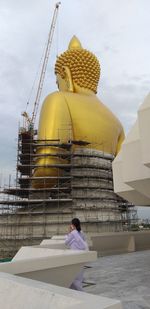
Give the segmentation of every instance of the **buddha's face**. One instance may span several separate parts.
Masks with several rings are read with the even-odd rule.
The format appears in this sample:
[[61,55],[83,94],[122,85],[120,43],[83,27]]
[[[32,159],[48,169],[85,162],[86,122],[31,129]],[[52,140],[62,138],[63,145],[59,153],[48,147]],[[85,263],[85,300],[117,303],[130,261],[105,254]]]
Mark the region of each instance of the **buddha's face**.
[[68,91],[68,87],[67,82],[66,80],[62,78],[60,74],[57,74],[56,77],[57,77],[56,82],[59,90],[62,91]]

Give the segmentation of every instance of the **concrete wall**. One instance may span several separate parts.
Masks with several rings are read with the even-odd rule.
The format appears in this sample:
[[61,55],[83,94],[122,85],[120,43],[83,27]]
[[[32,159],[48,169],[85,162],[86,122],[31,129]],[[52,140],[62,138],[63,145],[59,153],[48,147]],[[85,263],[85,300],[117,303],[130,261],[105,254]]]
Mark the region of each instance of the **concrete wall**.
[[91,248],[92,250],[96,250],[100,256],[107,255],[118,254],[126,252],[128,253],[130,252],[144,250],[149,250],[150,248],[150,231],[141,231],[137,232],[128,232],[108,233],[103,233],[99,235],[93,236],[91,237],[92,245],[91,243]]
[[113,168],[114,188],[115,192],[122,197],[135,204],[141,206],[150,206],[150,167],[150,140],[149,136],[150,128],[150,93],[144,101],[140,108],[138,112],[137,119],[133,127],[132,127],[123,144],[120,152],[113,162]]

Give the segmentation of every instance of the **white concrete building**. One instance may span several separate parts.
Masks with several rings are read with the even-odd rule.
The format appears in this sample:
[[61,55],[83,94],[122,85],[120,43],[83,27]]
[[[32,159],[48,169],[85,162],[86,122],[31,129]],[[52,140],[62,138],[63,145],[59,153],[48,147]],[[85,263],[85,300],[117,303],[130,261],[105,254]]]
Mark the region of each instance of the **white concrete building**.
[[136,122],[130,131],[122,145],[121,151],[120,152],[113,162],[114,191],[122,197],[131,202],[137,205],[144,206],[150,206],[150,144],[150,140],[149,136],[150,128],[150,93],[146,98],[143,103],[139,108]]

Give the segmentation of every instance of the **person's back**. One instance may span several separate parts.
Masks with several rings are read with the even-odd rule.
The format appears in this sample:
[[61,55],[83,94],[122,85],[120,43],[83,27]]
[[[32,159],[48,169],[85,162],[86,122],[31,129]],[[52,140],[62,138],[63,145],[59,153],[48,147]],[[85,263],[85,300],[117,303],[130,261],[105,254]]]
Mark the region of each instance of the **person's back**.
[[82,231],[80,231],[80,232],[75,229],[74,229],[67,235],[65,243],[70,249],[77,250],[88,250],[88,246],[86,242],[85,237]]

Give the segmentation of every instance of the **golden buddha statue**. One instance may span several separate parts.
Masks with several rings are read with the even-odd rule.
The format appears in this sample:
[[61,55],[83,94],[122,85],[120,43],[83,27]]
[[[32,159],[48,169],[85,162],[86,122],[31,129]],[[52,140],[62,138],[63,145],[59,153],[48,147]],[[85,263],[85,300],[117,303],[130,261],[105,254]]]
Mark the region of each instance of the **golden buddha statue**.
[[[34,177],[58,176],[58,170],[57,165],[64,161],[55,154],[61,151],[52,146],[46,146],[50,140],[60,140],[63,144],[69,140],[89,142],[91,148],[115,155],[117,154],[124,139],[124,133],[122,125],[110,110],[100,101],[96,95],[100,74],[100,66],[98,61],[94,54],[85,49],[83,49],[78,39],[74,36],[70,42],[68,50],[59,56],[55,65],[55,72],[57,79],[57,83],[59,90],[47,96],[42,107],[40,116],[38,132],[38,139],[45,141],[45,145],[38,148],[37,153],[39,156],[36,161],[37,167],[34,172]],[[33,182],[33,186],[37,187],[41,187],[39,180]],[[54,180],[47,182],[47,186],[54,184]],[[83,147],[89,147],[87,144]]]

